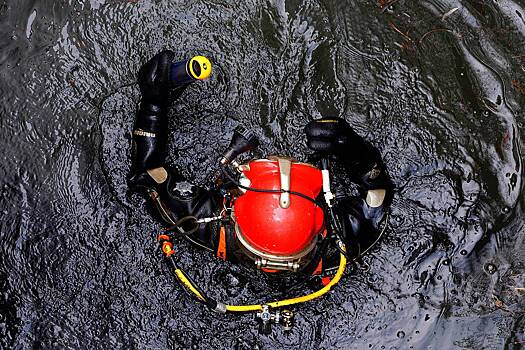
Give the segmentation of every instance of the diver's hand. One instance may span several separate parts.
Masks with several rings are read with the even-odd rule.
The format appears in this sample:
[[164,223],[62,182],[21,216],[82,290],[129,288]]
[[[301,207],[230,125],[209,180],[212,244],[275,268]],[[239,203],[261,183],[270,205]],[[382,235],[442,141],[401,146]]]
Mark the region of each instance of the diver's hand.
[[348,151],[348,147],[352,138],[360,138],[352,129],[344,119],[338,118],[321,118],[323,119],[314,120],[308,123],[304,129],[307,139],[307,146],[314,151],[330,155],[339,156]]
[[138,82],[142,96],[142,101],[153,105],[162,106],[167,104],[170,96],[170,68],[175,56],[174,51],[166,50],[157,54],[153,57],[140,68],[138,75]]
[[391,189],[392,185],[385,171],[385,167],[382,161],[379,151],[355,132],[346,121],[340,118],[322,118],[324,119],[314,120],[307,124],[305,131],[307,138],[308,147],[315,151],[323,154],[332,156],[344,165],[348,173],[358,185],[367,190],[384,189]]
[[324,156],[329,156],[342,163],[347,166],[351,166],[353,171],[358,171],[357,168],[372,166],[374,162],[378,162],[380,157],[377,151],[351,128],[349,124],[344,119],[338,118],[322,118],[310,122],[306,125],[305,130],[308,147]]

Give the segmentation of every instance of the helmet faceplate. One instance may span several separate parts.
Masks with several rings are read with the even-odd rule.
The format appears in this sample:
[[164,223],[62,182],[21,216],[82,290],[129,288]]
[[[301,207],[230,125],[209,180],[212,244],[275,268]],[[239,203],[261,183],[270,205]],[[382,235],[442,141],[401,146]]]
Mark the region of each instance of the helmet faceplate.
[[[264,193],[248,191],[235,200],[234,207],[234,215],[240,242],[252,253],[259,257],[288,262],[302,257],[310,252],[313,248],[318,234],[322,230],[324,217],[322,209],[307,199],[291,194],[287,198],[281,193]],[[321,190],[322,186],[322,176],[320,170],[308,164],[293,162],[285,159],[269,160],[264,159],[250,162],[248,166],[244,166],[243,174],[250,182],[250,187],[258,189],[271,189],[278,190],[282,188],[301,193],[315,199]]]

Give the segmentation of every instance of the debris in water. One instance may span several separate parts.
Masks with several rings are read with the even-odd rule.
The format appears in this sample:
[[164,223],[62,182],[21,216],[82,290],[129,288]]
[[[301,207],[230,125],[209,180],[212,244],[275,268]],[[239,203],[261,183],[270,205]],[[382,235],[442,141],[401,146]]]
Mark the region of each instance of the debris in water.
[[408,35],[408,33],[406,34],[399,29],[391,22],[389,22],[390,27],[395,31],[400,34],[404,37],[410,41],[412,41],[412,40]]
[[518,91],[521,95],[525,96],[525,87],[518,81],[514,79],[511,82],[512,86],[518,90]]
[[419,41],[420,45],[422,41],[429,35],[433,33],[440,32],[445,32],[454,33],[451,30],[443,28],[438,28],[431,30],[427,32],[419,39]]
[[495,295],[492,295],[494,302],[495,306],[499,308],[502,308],[504,305],[502,301]]
[[26,35],[27,39],[30,39],[33,32],[32,26],[37,14],[36,10],[33,10],[28,19],[26,27]]
[[497,271],[497,267],[493,264],[491,263],[487,263],[484,267],[484,268],[487,273],[492,275],[493,274]]
[[525,293],[525,288],[523,287],[514,287],[513,290],[519,294],[521,294]]
[[399,0],[378,0],[377,5],[379,8],[384,9],[398,1]]
[[460,8],[456,7],[452,9],[446,13],[442,16],[442,21],[443,21],[450,16]]

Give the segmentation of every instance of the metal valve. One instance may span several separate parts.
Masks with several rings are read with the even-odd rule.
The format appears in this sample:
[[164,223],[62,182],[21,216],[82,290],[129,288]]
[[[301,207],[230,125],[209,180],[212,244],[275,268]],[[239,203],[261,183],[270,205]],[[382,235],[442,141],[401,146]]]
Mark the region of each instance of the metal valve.
[[281,313],[281,325],[283,326],[283,330],[288,331],[290,331],[292,329],[294,322],[294,313],[290,310],[283,310]]
[[294,314],[291,310],[276,311],[272,313],[268,305],[262,305],[262,311],[257,313],[256,316],[260,322],[260,326],[259,331],[263,334],[271,334],[271,324],[281,324],[286,332],[292,329],[294,321]]

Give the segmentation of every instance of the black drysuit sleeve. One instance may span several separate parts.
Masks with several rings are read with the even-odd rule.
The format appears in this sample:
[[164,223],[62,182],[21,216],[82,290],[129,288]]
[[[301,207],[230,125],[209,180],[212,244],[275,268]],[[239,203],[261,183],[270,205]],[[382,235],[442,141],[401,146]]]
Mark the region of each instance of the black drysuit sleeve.
[[[338,199],[336,208],[336,212],[343,225],[347,246],[352,249],[351,254],[355,256],[359,255],[379,238],[380,227],[386,215],[392,199],[393,187],[380,154],[378,150],[354,132],[352,130],[348,136],[352,145],[348,145],[348,153],[352,152],[352,158],[344,155],[337,157],[344,167],[347,175],[358,187],[359,195]],[[378,206],[378,201],[368,200],[371,195],[378,193],[383,198]]]
[[[167,107],[149,103],[142,101],[137,112],[132,138],[132,167],[128,182],[130,189],[146,194],[161,220],[168,226],[189,215],[199,218],[218,216],[222,208],[222,196],[218,193],[201,188],[190,183],[176,170],[166,165],[167,119]],[[212,236],[217,234],[219,228],[217,222],[198,224],[198,231],[187,238],[201,246],[212,249]],[[194,220],[186,224],[195,227]],[[191,228],[181,225],[184,229],[188,230]]]

